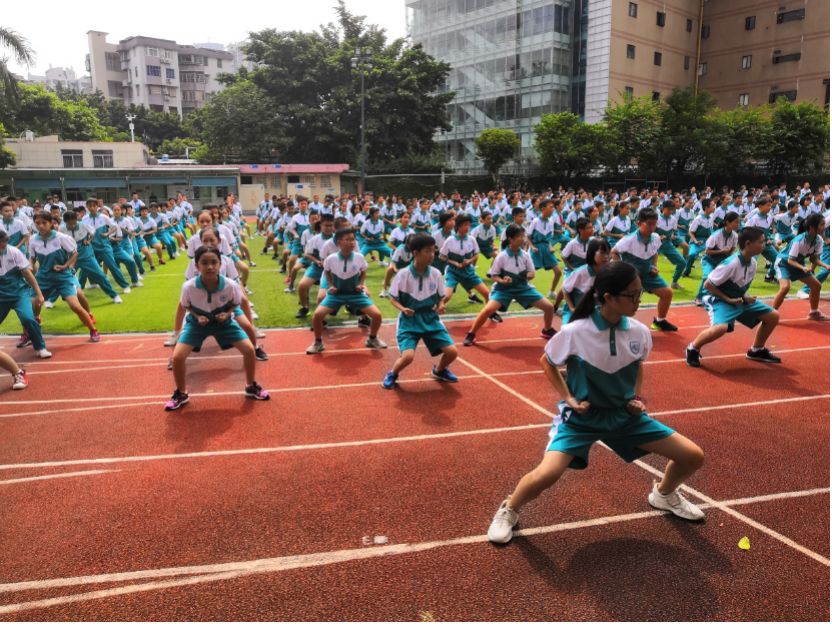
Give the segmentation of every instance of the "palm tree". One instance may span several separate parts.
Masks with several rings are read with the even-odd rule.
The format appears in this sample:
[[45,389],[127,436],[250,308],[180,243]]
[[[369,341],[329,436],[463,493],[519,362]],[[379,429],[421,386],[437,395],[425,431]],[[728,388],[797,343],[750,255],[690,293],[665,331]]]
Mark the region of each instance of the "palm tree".
[[[35,57],[35,53],[25,38],[13,30],[0,26],[0,50],[7,49],[10,51],[17,63],[21,64],[30,65],[34,62]],[[0,57],[0,91],[8,98],[15,100],[18,96],[17,82],[7,64],[8,58],[4,57]]]

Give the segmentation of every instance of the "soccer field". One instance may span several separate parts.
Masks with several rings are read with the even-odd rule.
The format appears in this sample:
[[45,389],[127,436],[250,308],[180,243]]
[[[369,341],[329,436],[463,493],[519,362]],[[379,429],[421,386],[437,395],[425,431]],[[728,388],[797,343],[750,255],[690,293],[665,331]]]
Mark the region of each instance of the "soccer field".
[[[144,276],[144,286],[123,297],[124,303],[116,306],[98,289],[85,291],[96,318],[99,330],[103,333],[170,331],[188,259],[184,255]],[[249,245],[255,253],[256,268],[251,269],[248,287],[255,293],[250,297],[260,318],[256,323],[258,327],[295,327],[309,324],[311,316],[304,321],[294,318],[298,308],[297,295],[283,293],[285,275],[278,273],[278,262],[271,260],[271,255],[259,255],[263,239],[256,237]],[[57,301],[54,309],[43,309],[42,316],[44,331],[48,334],[86,333],[86,329],[63,302]],[[378,297],[386,270],[371,262],[366,282],[374,302],[381,310],[386,320],[395,318],[398,313],[387,300]],[[674,291],[674,302],[689,301],[693,299],[701,279],[701,266],[698,261],[690,277],[681,281],[682,290]],[[472,314],[478,312],[481,305],[471,304],[459,289],[447,307],[447,314]],[[758,296],[774,296],[778,286],[763,282],[764,262],[761,258],[757,277],[750,292]],[[544,296],[550,289],[552,273],[540,271],[535,277],[534,284]],[[0,328],[0,333],[11,334],[20,332],[20,326],[15,315],[11,313]],[[669,282],[674,267],[662,257],[659,265],[662,276]],[[490,281],[485,278],[490,262],[481,257],[477,270],[490,287]],[[645,293],[642,305],[655,304],[655,297]],[[349,318],[343,310],[338,316],[343,322]],[[317,291],[314,287],[309,297],[313,303]],[[522,311],[515,302],[510,311]],[[792,295],[798,290],[794,285]]]

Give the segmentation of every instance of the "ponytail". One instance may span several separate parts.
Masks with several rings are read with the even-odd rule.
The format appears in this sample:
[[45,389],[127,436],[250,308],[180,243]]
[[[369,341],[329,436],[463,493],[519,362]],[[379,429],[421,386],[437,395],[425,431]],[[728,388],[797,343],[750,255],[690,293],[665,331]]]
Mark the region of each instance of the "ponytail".
[[798,228],[798,234],[808,232],[809,228],[813,227],[817,230],[820,223],[822,219],[821,215],[817,213],[813,213],[803,220],[800,224]]
[[589,317],[596,306],[596,289],[594,284],[581,298],[577,304],[575,310],[570,317],[570,323],[576,320]]
[[597,271],[594,284],[578,303],[575,310],[571,316],[570,322],[590,317],[596,306],[603,304],[606,293],[615,296],[625,291],[630,284],[638,277],[638,270],[632,265],[623,261],[619,261],[603,265]]
[[520,226],[514,223],[508,225],[505,231],[505,237],[501,243],[501,249],[505,250],[509,246],[510,240],[516,237],[525,233],[525,230]]

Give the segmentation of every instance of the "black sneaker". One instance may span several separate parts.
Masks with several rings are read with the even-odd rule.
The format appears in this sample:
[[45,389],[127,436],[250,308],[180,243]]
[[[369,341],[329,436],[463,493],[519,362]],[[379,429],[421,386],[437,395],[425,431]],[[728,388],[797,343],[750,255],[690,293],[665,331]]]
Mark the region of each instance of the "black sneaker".
[[306,307],[301,307],[297,313],[296,312],[295,318],[302,319],[300,318],[305,318],[309,313],[309,309]]
[[358,321],[358,325],[362,327],[370,327],[371,325],[371,320],[368,315],[363,315],[359,317]]
[[488,318],[493,322],[498,323],[502,323],[503,319],[499,313],[495,312]]
[[468,332],[465,337],[463,341],[463,346],[469,347],[470,346],[474,345],[475,341],[475,334],[471,332]]
[[252,399],[264,401],[270,399],[270,394],[265,390],[255,381],[253,383],[245,387],[244,392],[245,396]]
[[753,349],[749,349],[746,355],[747,359],[767,363],[781,363],[782,359],[772,354],[766,347],[758,350]]
[[556,330],[554,328],[548,327],[550,328],[544,328],[540,333],[541,337],[545,338],[546,339],[550,339],[556,334]]
[[178,409],[184,405],[189,402],[189,394],[181,392],[177,389],[173,394],[170,400],[166,402],[165,407],[165,411],[173,411]]
[[700,358],[700,352],[698,349],[687,347],[686,350],[686,362],[688,366],[695,367],[701,367]]
[[471,303],[475,304],[479,304],[483,303],[482,299],[479,298],[475,293],[471,293],[468,297],[468,302]]
[[659,330],[664,331],[674,332],[678,330],[678,328],[665,319],[666,320],[658,321],[655,317],[653,320],[652,327]]
[[764,279],[764,282],[768,283],[775,284],[779,283],[779,281],[776,277],[767,275]]
[[255,348],[255,355],[257,360],[260,361],[268,361],[269,357],[267,353],[263,350],[263,348],[259,346]]

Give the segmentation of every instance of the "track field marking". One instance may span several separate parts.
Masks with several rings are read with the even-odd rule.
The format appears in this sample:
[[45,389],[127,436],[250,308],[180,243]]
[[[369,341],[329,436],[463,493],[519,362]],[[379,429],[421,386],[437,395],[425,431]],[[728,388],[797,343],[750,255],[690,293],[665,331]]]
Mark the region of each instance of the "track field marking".
[[[8,614],[136,593],[221,581],[247,576],[323,566],[395,555],[411,554],[449,547],[487,543],[485,533],[443,540],[324,552],[218,564],[179,567],[9,583],[0,585],[0,594],[78,586],[186,576],[165,581],[149,582],[0,606],[0,614]],[[646,511],[556,524],[519,530],[514,533],[515,537],[526,537],[634,521],[668,515],[661,511]],[[788,492],[728,501],[706,503],[701,507],[732,511],[728,505],[745,505],[782,499],[810,496],[829,492],[829,488],[818,488],[810,490]]]
[[[294,452],[336,448],[355,447],[472,436],[511,432],[550,427],[550,422],[514,426],[406,436],[337,442],[328,442],[272,447],[207,451],[173,454],[167,454],[67,460],[5,464],[0,465],[0,470],[12,470],[69,466],[111,464],[181,459]],[[684,413],[720,411],[743,407],[748,407],[825,399],[830,398],[828,394],[724,405],[706,406],[652,413],[655,417]],[[553,414],[539,405],[537,410],[548,415]]]
[[93,470],[91,471],[74,472],[66,473],[61,473],[39,476],[29,477],[0,481],[0,485],[8,485],[29,482],[63,478],[79,477],[84,476],[90,476],[108,473],[119,472],[121,470]]
[[[746,524],[755,528],[786,545],[819,562],[828,567],[830,563],[829,559],[810,550],[768,527],[740,513],[726,507],[722,509],[719,503],[701,492],[684,484],[680,487],[685,491],[710,504],[721,509]],[[688,413],[692,411],[714,411],[733,408],[775,404],[779,403],[802,400],[799,396],[794,398],[766,401],[750,402],[743,404],[732,404],[730,408],[726,406],[715,406],[699,410],[683,409],[664,412],[657,412],[652,415],[657,416],[684,413]],[[538,411],[554,417],[554,414],[493,377],[485,373],[462,358],[457,358],[461,363],[489,378],[494,383],[525,403],[534,405]],[[650,473],[659,477],[663,476],[663,472],[637,459],[634,463]],[[826,395],[816,395],[811,398],[830,398]],[[603,448],[610,449],[602,443]]]

